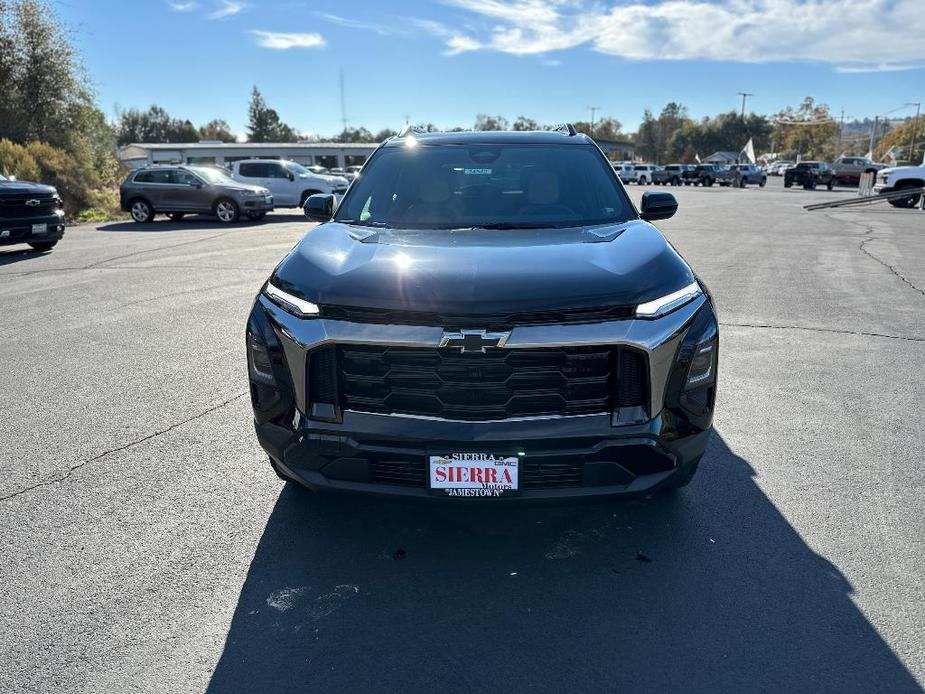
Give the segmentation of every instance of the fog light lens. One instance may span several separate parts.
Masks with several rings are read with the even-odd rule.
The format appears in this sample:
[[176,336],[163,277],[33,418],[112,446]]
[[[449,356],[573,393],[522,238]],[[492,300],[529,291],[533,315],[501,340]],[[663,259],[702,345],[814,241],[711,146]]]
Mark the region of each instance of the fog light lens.
[[248,333],[247,343],[248,361],[249,369],[252,380],[261,383],[271,385],[275,385],[270,357],[266,347],[258,338],[251,333]]
[[715,373],[715,364],[716,346],[714,342],[711,342],[698,347],[691,362],[687,382],[687,387],[689,388],[701,386],[712,381]]

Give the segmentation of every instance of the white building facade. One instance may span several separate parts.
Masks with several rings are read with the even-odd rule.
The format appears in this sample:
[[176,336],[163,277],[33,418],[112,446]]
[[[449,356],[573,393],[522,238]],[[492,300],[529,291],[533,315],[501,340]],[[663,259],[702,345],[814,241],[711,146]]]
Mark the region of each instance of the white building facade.
[[133,169],[152,164],[214,164],[227,166],[236,161],[248,159],[287,159],[306,165],[318,164],[330,168],[362,165],[377,147],[378,143],[346,143],[324,142],[288,143],[225,143],[214,141],[201,141],[196,143],[132,143],[119,148],[119,158],[127,167]]

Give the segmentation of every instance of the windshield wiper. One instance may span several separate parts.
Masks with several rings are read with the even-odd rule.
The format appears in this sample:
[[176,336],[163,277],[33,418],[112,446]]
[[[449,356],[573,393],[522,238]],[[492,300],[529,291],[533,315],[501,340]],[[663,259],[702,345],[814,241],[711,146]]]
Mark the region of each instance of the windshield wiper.
[[378,228],[394,228],[392,225],[385,222],[368,220],[348,219],[342,220],[333,220],[339,223],[349,225],[373,227]]
[[480,224],[469,227],[460,227],[463,228],[497,230],[532,229],[555,228],[561,228],[556,225],[548,223],[514,222],[500,222],[496,223]]

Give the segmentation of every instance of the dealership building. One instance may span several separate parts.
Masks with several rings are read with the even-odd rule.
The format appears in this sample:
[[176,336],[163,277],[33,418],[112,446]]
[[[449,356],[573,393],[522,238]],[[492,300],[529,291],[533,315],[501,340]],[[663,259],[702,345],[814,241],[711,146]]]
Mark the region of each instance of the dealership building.
[[[236,161],[247,159],[287,159],[306,165],[318,164],[327,168],[344,168],[348,166],[363,164],[379,145],[375,143],[303,142],[295,143],[225,143],[217,141],[201,141],[194,143],[132,143],[119,148],[119,158],[127,167],[133,169],[152,164],[213,164],[229,166]],[[596,140],[610,160],[632,160],[636,157],[633,145],[627,142],[603,140]]]
[[259,158],[292,160],[305,165],[317,164],[330,168],[361,165],[379,145],[374,143],[301,142],[297,143],[226,143],[215,141],[202,141],[195,143],[131,143],[120,148],[119,157],[126,166],[133,169],[152,164],[214,164],[228,166],[239,160]]

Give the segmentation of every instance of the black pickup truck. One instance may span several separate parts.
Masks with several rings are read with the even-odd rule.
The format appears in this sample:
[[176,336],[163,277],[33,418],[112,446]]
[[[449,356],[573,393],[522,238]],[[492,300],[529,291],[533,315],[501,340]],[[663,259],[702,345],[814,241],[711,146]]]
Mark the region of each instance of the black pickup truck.
[[65,226],[65,219],[62,200],[55,188],[45,185],[10,180],[0,174],[0,245],[27,244],[37,251],[48,251],[63,237]]
[[706,187],[710,187],[715,183],[726,186],[737,183],[737,172],[718,165],[706,165],[700,164],[690,171],[684,171],[682,175],[682,179],[685,185],[702,185]]

